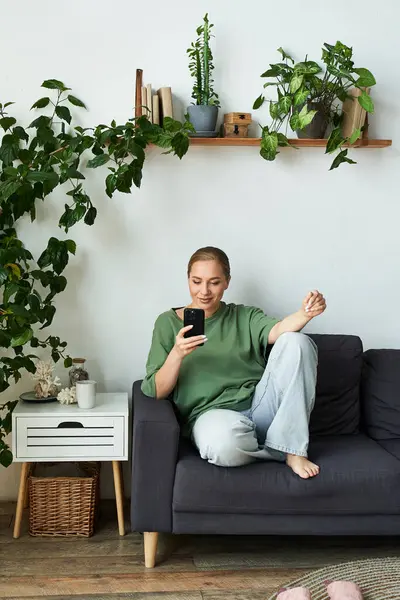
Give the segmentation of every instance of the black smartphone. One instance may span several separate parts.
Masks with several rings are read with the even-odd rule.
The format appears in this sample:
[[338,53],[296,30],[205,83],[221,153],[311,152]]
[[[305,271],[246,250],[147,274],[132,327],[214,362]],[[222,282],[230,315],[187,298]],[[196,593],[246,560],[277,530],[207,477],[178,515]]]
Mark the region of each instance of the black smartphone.
[[[204,335],[205,327],[205,314],[203,309],[189,308],[184,308],[184,327],[191,325],[193,326],[191,330],[185,332],[184,337],[186,338],[200,335]],[[198,345],[204,345],[203,343]]]

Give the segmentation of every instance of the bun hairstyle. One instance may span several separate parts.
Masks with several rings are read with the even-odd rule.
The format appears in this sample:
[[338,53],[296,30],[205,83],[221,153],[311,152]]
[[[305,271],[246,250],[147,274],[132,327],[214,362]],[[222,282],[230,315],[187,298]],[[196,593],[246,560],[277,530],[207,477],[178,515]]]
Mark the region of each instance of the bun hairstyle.
[[202,261],[214,260],[218,261],[222,269],[224,274],[227,281],[229,281],[231,276],[230,271],[230,265],[228,257],[221,249],[212,246],[208,246],[199,249],[192,255],[189,261],[187,269],[187,274],[189,278],[192,267],[195,262]]

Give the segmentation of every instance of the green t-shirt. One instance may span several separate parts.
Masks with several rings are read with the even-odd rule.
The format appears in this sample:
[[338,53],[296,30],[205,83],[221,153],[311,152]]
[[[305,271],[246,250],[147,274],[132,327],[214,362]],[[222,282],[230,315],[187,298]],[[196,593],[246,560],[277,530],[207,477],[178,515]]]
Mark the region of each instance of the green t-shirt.
[[[177,407],[185,427],[184,432],[189,435],[196,419],[203,413],[212,408],[223,408],[241,411],[250,408],[255,388],[262,376],[266,364],[265,355],[269,333],[278,320],[266,315],[258,308],[221,302],[220,308],[210,317],[205,320],[205,331],[208,341],[183,359],[177,383],[172,394],[172,398]],[[154,326],[152,342],[146,366],[146,376],[142,384],[142,393],[155,398],[155,375],[162,366],[175,343],[175,336],[184,325],[173,308],[159,315]]]

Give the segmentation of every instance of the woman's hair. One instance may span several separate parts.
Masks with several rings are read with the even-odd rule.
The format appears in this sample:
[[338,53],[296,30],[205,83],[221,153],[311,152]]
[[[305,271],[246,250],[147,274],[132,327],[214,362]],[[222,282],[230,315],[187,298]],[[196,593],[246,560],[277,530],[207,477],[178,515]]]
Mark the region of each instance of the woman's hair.
[[228,257],[220,248],[209,246],[198,249],[191,257],[188,264],[187,274],[189,278],[192,267],[195,262],[202,261],[214,260],[218,261],[228,282],[230,278],[230,265]]

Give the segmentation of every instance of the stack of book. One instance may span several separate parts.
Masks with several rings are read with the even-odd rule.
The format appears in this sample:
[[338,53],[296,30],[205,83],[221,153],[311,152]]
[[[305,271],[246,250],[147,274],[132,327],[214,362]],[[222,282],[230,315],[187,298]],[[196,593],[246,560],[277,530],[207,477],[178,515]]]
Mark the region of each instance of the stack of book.
[[[348,94],[352,97],[346,99],[343,104],[343,112],[342,133],[344,137],[350,137],[357,128],[361,130],[365,123],[366,117],[366,112],[359,103],[358,98],[361,94],[362,90],[358,88],[353,88],[348,91]],[[370,88],[365,88],[365,93],[370,94]]]
[[164,117],[168,116],[173,118],[173,111],[171,87],[162,87],[155,93],[153,93],[152,84],[142,85],[141,92],[141,106],[142,104],[141,114],[147,116],[150,122],[162,126]]

